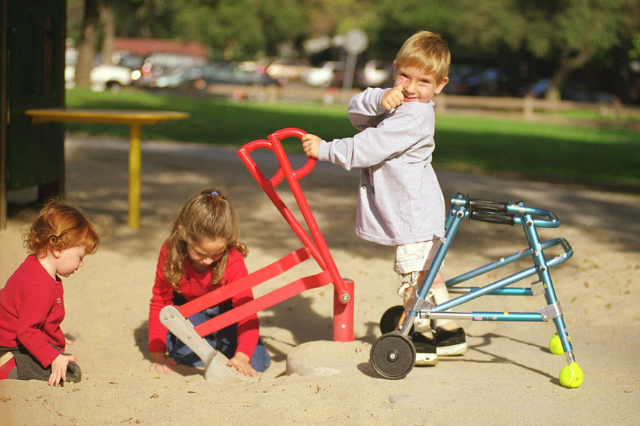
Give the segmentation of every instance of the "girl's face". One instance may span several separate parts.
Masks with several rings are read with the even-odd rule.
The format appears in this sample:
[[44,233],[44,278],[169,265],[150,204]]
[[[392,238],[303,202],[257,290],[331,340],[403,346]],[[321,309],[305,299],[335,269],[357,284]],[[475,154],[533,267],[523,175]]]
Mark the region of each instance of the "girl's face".
[[207,239],[203,240],[198,243],[187,243],[187,253],[190,263],[196,272],[201,273],[205,272],[211,265],[221,259],[227,247],[225,240],[221,238],[212,240]]
[[83,265],[83,259],[85,255],[85,250],[83,246],[76,246],[61,250],[54,248],[55,267],[57,275],[67,278]]

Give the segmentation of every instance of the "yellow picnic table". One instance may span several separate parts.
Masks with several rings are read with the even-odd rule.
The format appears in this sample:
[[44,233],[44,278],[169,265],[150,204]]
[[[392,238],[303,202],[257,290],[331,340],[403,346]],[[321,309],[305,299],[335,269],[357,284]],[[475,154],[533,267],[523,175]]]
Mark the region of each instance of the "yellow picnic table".
[[189,114],[183,112],[167,111],[141,111],[119,110],[99,110],[83,109],[47,108],[45,109],[30,109],[25,111],[25,115],[32,116],[32,123],[59,122],[83,122],[117,124],[128,124],[130,128],[129,171],[129,200],[128,223],[131,228],[140,228],[141,166],[141,125],[146,124],[154,124],[171,120],[188,118]]

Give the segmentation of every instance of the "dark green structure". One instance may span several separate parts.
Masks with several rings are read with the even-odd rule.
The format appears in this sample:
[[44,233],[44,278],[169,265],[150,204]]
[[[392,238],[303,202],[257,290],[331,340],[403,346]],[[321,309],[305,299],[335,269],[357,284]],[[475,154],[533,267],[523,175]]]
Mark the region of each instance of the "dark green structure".
[[65,104],[64,71],[65,64],[66,0],[1,0],[3,5],[0,14],[1,53],[0,60],[1,94],[1,113],[0,226],[6,228],[6,195],[8,191],[38,186],[38,198],[42,201],[52,196],[64,194],[64,123],[32,124],[31,118],[25,115],[25,110],[44,108],[62,108]]

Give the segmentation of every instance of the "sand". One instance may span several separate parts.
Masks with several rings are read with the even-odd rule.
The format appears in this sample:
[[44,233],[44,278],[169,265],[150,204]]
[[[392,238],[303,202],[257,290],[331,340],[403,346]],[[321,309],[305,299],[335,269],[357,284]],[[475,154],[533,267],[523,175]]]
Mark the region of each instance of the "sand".
[[[385,310],[401,301],[395,293],[398,281],[392,270],[392,249],[360,240],[354,233],[358,173],[320,162],[301,184],[342,276],[355,281],[355,342],[332,342],[333,289],[331,285],[308,291],[259,313],[262,337],[273,363],[259,380],[250,384],[224,384],[205,379],[200,370],[183,368],[165,377],[148,371],[147,316],[158,253],[173,218],[185,199],[211,183],[227,191],[240,211],[243,239],[251,250],[246,262],[250,271],[266,266],[303,246],[231,149],[143,141],[141,229],[127,227],[128,149],[127,140],[69,135],[66,142],[67,198],[82,208],[98,226],[104,239],[97,254],[85,258],[85,266],[64,282],[67,315],[61,329],[76,343],[67,350],[78,358],[84,380],[55,389],[40,381],[0,381],[0,425],[322,425],[326,424],[357,425],[638,424],[640,325],[638,278],[640,271],[640,196],[608,193],[574,187],[437,170],[447,200],[459,192],[477,198],[511,202],[522,200],[531,206],[552,210],[564,222],[560,228],[541,230],[541,239],[565,237],[573,247],[575,256],[551,271],[577,360],[586,377],[580,389],[566,389],[559,384],[558,375],[567,360],[548,351],[548,341],[555,331],[554,323],[464,322],[470,352],[460,357],[441,358],[437,367],[416,367],[402,380],[382,379],[369,364],[369,348],[380,334],[379,321]],[[445,261],[443,272],[448,278],[526,248],[522,229],[465,221]],[[20,236],[35,215],[33,190],[10,192],[11,209],[6,230],[0,231],[0,286],[25,258]],[[462,311],[538,311],[545,298],[486,296],[455,309]],[[320,272],[313,259],[254,289],[257,297],[301,277]],[[276,159],[265,151],[256,153],[256,162],[269,178],[273,174]],[[521,269],[509,267],[492,272],[478,284],[484,284]],[[282,199],[294,210],[293,197],[285,190]],[[304,156],[291,156],[295,168],[303,164]]]

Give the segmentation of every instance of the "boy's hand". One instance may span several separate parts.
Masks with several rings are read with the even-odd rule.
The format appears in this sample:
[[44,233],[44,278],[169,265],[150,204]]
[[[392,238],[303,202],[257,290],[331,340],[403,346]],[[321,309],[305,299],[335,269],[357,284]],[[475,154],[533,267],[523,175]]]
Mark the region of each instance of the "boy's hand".
[[60,354],[54,360],[51,365],[52,372],[49,378],[48,385],[58,387],[61,380],[66,382],[66,375],[67,365],[71,362],[77,362],[76,358],[72,356]]
[[384,92],[381,101],[381,106],[385,108],[386,110],[390,110],[403,104],[404,102],[403,85],[401,84]]
[[241,352],[237,352],[234,357],[230,359],[227,365],[230,367],[235,367],[238,372],[246,376],[255,376],[260,374],[251,366],[249,356]]
[[165,353],[150,353],[151,360],[151,364],[148,371],[154,371],[160,374],[162,373],[167,374],[171,373],[173,371],[172,367],[177,365],[177,362],[174,360],[166,357]]
[[319,147],[322,139],[317,136],[310,134],[305,134],[301,139],[305,155],[312,158],[318,158],[319,151]]

